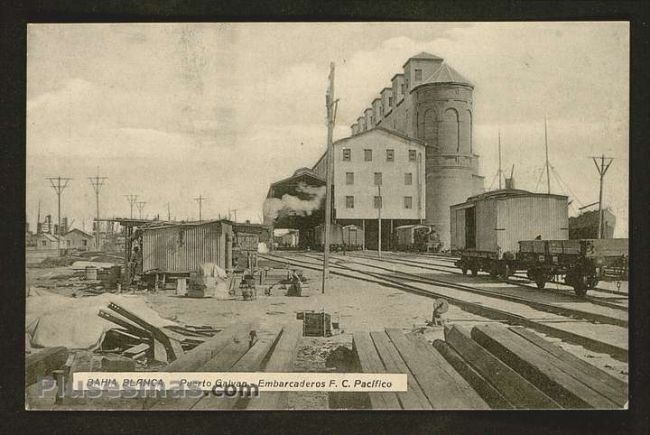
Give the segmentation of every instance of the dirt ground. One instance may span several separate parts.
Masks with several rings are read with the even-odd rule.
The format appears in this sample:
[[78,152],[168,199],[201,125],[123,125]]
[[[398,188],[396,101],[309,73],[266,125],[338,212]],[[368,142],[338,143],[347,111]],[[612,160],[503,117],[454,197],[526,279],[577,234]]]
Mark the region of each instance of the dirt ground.
[[[230,300],[218,300],[214,298],[199,299],[176,296],[174,290],[160,290],[156,293],[148,292],[142,293],[148,304],[166,318],[194,325],[206,325],[222,328],[234,322],[251,321],[261,330],[283,325],[294,328],[302,328],[302,322],[296,319],[297,313],[312,310],[318,312],[324,311],[332,315],[332,321],[339,321],[340,329],[333,337],[301,337],[294,362],[294,370],[300,372],[320,372],[334,370],[325,365],[328,354],[341,345],[352,350],[352,331],[379,331],[385,328],[398,328],[406,331],[421,330],[429,341],[444,337],[443,327],[425,327],[425,322],[431,318],[433,300],[375,284],[332,275],[327,283],[326,294],[321,294],[321,277],[319,272],[306,270],[304,274],[308,281],[303,288],[302,297],[286,297],[284,289],[274,288],[272,296],[265,296],[260,289],[256,300],[244,301],[240,297]],[[73,275],[68,267],[46,269],[27,269],[27,287],[44,287],[59,294],[70,295],[84,282],[64,278]],[[617,361],[606,355],[593,353],[579,346],[569,344],[550,338],[566,350],[627,382],[627,364]],[[327,409],[329,405],[327,393],[296,393],[290,395],[289,406],[295,409]],[[468,329],[478,324],[491,323],[495,321],[466,312],[455,306],[450,305],[449,310],[444,316],[446,323],[461,325]]]

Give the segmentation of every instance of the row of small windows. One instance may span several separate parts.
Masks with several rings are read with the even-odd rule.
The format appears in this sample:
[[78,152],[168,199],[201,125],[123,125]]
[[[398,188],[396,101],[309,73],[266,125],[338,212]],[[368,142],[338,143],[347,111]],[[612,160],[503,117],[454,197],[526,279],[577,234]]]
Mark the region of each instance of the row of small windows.
[[[413,196],[403,196],[403,205],[404,209],[413,209]],[[384,208],[383,202],[383,198],[380,196],[374,196],[373,201],[373,206],[375,209]],[[355,196],[346,196],[346,209],[353,209],[355,204]]]
[[[382,182],[383,174],[380,172],[374,172],[374,186],[381,186]],[[404,173],[404,185],[413,185],[413,173]],[[346,172],[346,185],[354,185],[354,172]]]
[[[350,148],[342,148],[342,157],[343,161],[351,161],[351,157],[352,157]],[[394,149],[386,149],[386,161],[391,162],[395,161],[395,153]],[[373,161],[373,149],[364,149],[364,161]],[[408,161],[416,161],[417,157],[417,151],[413,149],[408,149]]]

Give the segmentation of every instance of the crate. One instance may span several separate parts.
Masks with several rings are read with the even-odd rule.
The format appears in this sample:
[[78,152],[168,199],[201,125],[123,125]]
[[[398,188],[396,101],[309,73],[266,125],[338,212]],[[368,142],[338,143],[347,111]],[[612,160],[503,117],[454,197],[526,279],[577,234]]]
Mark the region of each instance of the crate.
[[332,335],[331,316],[326,313],[305,312],[303,318],[303,336],[318,337],[328,337]]

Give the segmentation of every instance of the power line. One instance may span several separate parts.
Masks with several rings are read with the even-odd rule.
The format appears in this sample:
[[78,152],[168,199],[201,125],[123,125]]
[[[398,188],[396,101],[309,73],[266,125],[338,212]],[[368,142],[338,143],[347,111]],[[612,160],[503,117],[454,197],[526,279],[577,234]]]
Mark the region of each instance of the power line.
[[133,219],[133,207],[137,200],[138,196],[139,195],[129,194],[128,195],[124,195],[127,199],[130,205],[130,218]]
[[193,199],[198,202],[199,208],[199,221],[203,220],[202,219],[202,202],[208,199],[204,197],[203,198],[201,194],[199,197]]
[[139,218],[142,219],[142,214],[144,207],[147,202],[143,201],[139,201],[135,203],[139,212]]
[[89,177],[90,182],[96,195],[96,217],[97,221],[95,226],[96,244],[96,249],[99,250],[100,248],[100,230],[99,225],[100,214],[99,197],[100,191],[105,181],[109,177],[99,177],[99,167],[97,167],[97,175],[94,177]]
[[[603,222],[602,203],[603,193],[604,177],[606,173],[611,165],[614,159],[611,157],[607,157],[606,158],[604,154],[599,157],[591,157],[595,165],[600,177],[599,202],[599,219],[598,234],[598,238],[603,238]],[[600,159],[600,165],[598,160]]]
[[58,225],[56,233],[57,239],[57,245],[58,255],[60,255],[61,217],[61,197],[62,193],[68,185],[69,181],[73,178],[51,177],[47,178],[50,182],[51,187],[53,188],[57,195],[57,211]]

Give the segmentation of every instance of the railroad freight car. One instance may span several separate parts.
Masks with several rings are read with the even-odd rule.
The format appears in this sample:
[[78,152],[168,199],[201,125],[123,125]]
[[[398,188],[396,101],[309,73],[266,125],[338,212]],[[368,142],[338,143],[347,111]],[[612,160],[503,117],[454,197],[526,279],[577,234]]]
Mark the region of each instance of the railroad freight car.
[[363,229],[355,225],[347,225],[342,227],[342,239],[344,246],[346,250],[361,250],[364,245],[364,240],[365,234]]
[[518,268],[527,270],[527,277],[537,283],[538,288],[544,288],[546,282],[551,281],[555,276],[563,275],[565,283],[573,287],[577,295],[585,295],[588,289],[594,288],[605,273],[605,269],[613,267],[627,271],[628,255],[628,239],[582,239],[580,240],[532,240],[519,242],[520,247],[515,264]]
[[595,239],[568,240],[568,204],[566,196],[534,193],[511,189],[485,193],[470,198],[464,203],[450,207],[451,219],[451,250],[461,258],[455,263],[465,275],[469,270],[475,277],[481,270],[506,279],[517,270],[525,270],[529,278],[541,288],[556,276],[563,276],[565,283],[573,287],[576,294],[581,296],[596,285],[607,265],[627,269],[627,239]]
[[438,252],[441,246],[440,239],[437,233],[431,226],[419,224],[413,225],[405,225],[397,227],[394,232],[395,249],[401,251],[434,252]]
[[[330,225],[330,250],[336,250],[343,247],[343,227],[339,224],[334,224],[334,223]],[[324,245],[324,240],[325,236],[324,231],[324,225],[321,224],[315,227],[314,230],[313,244],[312,248],[318,250],[322,250]]]
[[526,240],[541,239],[568,240],[568,202],[566,196],[558,195],[533,193],[522,190],[509,189],[489,192],[471,197],[465,202],[450,207],[451,219],[451,252],[461,257],[457,264],[465,274],[468,270],[474,275],[483,270],[494,276],[499,275],[506,277],[511,274],[511,267],[519,248],[519,241]]

